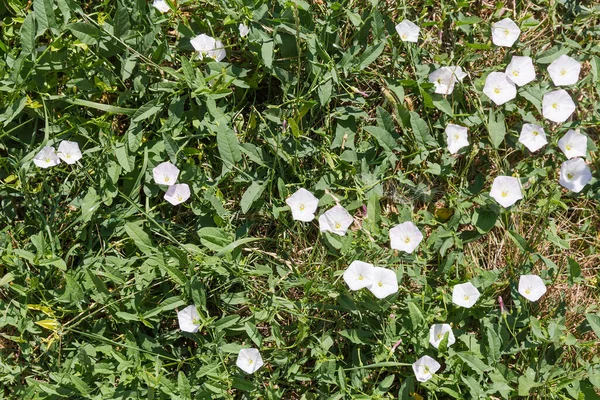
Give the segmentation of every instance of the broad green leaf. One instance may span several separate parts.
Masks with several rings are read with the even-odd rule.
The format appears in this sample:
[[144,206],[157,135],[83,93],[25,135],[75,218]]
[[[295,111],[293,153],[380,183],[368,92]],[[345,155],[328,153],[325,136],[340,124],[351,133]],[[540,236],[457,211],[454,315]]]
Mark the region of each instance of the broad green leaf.
[[216,251],[220,251],[226,246],[232,242],[232,236],[224,230],[220,228],[208,227],[204,227],[197,232],[201,239],[203,245],[211,250]]
[[54,35],[58,35],[58,26],[56,21],[55,14],[53,8],[53,0],[33,0],[33,7],[36,18],[38,25],[36,37],[43,35],[47,29],[51,29]]
[[131,26],[127,9],[119,4],[115,13],[113,24],[114,26],[114,35],[119,38],[123,39],[129,31]]
[[223,161],[223,169],[230,170],[235,165],[242,160],[242,157],[239,143],[236,135],[233,130],[232,130],[227,127],[223,127],[217,131],[217,143],[220,156]]
[[162,108],[162,104],[157,104],[157,100],[153,100],[141,106],[133,115],[132,118],[132,122],[136,123],[147,119],[157,113]]
[[90,45],[94,45],[98,44],[98,38],[100,37],[101,33],[97,28],[90,23],[80,22],[76,22],[67,25],[67,27],[77,39],[83,43]]
[[29,54],[33,52],[35,48],[35,29],[36,23],[34,13],[28,13],[21,27],[20,35],[21,39],[21,48],[24,53]]
[[89,187],[88,191],[81,204],[81,209],[83,222],[88,222],[91,218],[94,213],[98,208],[100,204],[100,199],[93,187]]
[[376,45],[369,46],[364,52],[360,58],[359,63],[357,67],[359,70],[363,70],[377,59],[378,59],[381,54],[385,48],[386,42],[382,41]]
[[192,399],[191,394],[191,389],[190,384],[188,379],[183,372],[184,371],[179,371],[178,376],[178,385],[180,397],[183,400]]
[[254,203],[260,198],[266,187],[266,183],[260,183],[257,181],[253,181],[252,183],[244,193],[242,196],[240,203],[241,209],[244,214],[248,212],[251,208]]
[[264,63],[266,68],[270,70],[271,69],[272,69],[273,64],[274,42],[271,38],[270,40],[265,41],[262,43],[261,50],[261,58]]
[[490,140],[494,148],[499,148],[504,139],[506,133],[506,129],[504,115],[501,111],[496,113],[490,108],[488,119],[488,129]]
[[124,227],[127,234],[134,242],[139,249],[148,256],[154,252],[154,248],[150,236],[141,228],[142,222],[127,222]]
[[387,154],[391,154],[397,145],[395,140],[393,136],[389,132],[382,128],[374,126],[367,126],[363,129],[372,135],[376,138],[378,142],[384,149]]
[[597,314],[593,314],[590,313],[586,314],[586,319],[598,338],[600,339],[600,318]]
[[431,136],[429,127],[425,121],[415,112],[410,111],[410,124],[416,141],[418,145],[420,150],[426,150],[428,146],[438,146],[437,141]]

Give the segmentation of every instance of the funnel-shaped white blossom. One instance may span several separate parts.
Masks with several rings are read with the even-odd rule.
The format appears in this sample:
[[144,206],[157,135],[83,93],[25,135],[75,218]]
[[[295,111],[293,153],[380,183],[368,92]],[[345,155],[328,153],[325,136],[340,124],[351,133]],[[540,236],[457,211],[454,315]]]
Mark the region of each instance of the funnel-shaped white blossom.
[[344,280],[351,290],[355,291],[366,287],[370,287],[373,283],[373,279],[374,265],[372,264],[360,261],[353,261],[346,270],[343,275]]
[[372,277],[372,283],[369,289],[377,298],[382,299],[398,291],[398,285],[396,273],[392,270],[384,268],[378,267],[374,267]]
[[205,34],[201,34],[193,38],[192,38],[190,42],[194,48],[199,54],[199,58],[202,60],[205,57],[213,58],[216,61],[220,61],[225,58],[226,52],[224,46],[222,42],[211,37]]
[[539,276],[535,275],[521,275],[519,280],[518,291],[522,296],[529,300],[533,302],[537,301],[546,291],[546,287],[543,281]]
[[240,369],[249,374],[256,372],[264,363],[261,355],[258,349],[254,348],[241,349],[236,360],[236,364]]
[[567,158],[581,157],[585,158],[587,151],[587,137],[573,130],[568,130],[566,134],[558,140],[558,146],[562,151]]
[[575,104],[569,94],[564,90],[560,89],[544,94],[542,101],[542,111],[544,117],[554,122],[560,123],[566,121],[576,109]]
[[319,200],[310,192],[304,188],[300,188],[292,195],[286,199],[286,203],[290,208],[292,212],[292,216],[294,220],[298,220],[304,222],[309,222],[314,219]]
[[412,22],[408,20],[404,20],[394,27],[400,36],[401,40],[407,42],[418,42],[418,40],[420,29],[417,25]]
[[442,367],[436,360],[431,357],[426,355],[417,360],[412,366],[417,381],[421,382],[425,382],[432,378],[435,373]]
[[461,70],[463,69],[459,66],[445,66],[431,73],[428,78],[429,82],[433,83],[435,87],[434,92],[440,94],[449,94],[453,92],[454,86],[456,82],[461,81],[466,77],[466,73]]
[[199,318],[200,318],[195,305],[191,305],[178,312],[178,320],[180,329],[185,332],[189,332],[193,333],[197,332],[200,326]]
[[506,18],[493,24],[491,28],[492,34],[492,40],[494,44],[498,46],[511,47],[515,42],[518,38],[521,32],[519,28],[514,21],[513,22],[510,18]]
[[468,282],[462,284],[458,284],[453,287],[452,298],[452,302],[457,305],[463,307],[467,308],[471,308],[476,302],[480,296],[480,292],[478,290],[474,285]]
[[166,2],[165,0],[154,0],[152,6],[154,7],[162,13],[168,12],[170,11],[170,7],[169,6]]
[[515,98],[517,92],[515,84],[510,80],[508,79],[506,74],[501,72],[491,72],[486,79],[483,91],[496,105],[501,105]]
[[59,158],[68,164],[73,164],[82,158],[82,154],[80,150],[77,142],[62,140],[59,145],[57,154]]
[[562,55],[548,66],[548,72],[555,86],[571,85],[577,83],[582,65],[576,60],[566,55]]
[[153,176],[154,180],[157,184],[161,184],[165,185],[170,186],[175,184],[179,175],[180,170],[174,165],[170,162],[166,161],[156,166],[153,170]]
[[457,153],[460,149],[469,145],[468,138],[468,133],[467,128],[459,125],[452,124],[448,124],[445,131],[447,137],[447,141],[448,149],[451,154]]
[[514,177],[506,176],[499,176],[494,179],[490,193],[490,196],[495,199],[498,203],[504,207],[509,207],[519,200],[523,198],[520,185],[519,179]]
[[545,132],[542,126],[535,124],[525,123],[523,125],[519,139],[519,143],[520,142],[532,152],[534,152],[538,150],[547,144],[547,140]]
[[528,83],[534,80],[536,76],[534,67],[533,62],[531,58],[527,56],[513,56],[510,63],[506,68],[505,73],[510,80],[519,86],[523,86]]
[[391,248],[411,253],[415,250],[423,238],[423,235],[414,223],[410,221],[408,221],[397,225],[389,231],[390,240],[391,244],[390,243]]
[[177,205],[184,202],[189,199],[191,194],[190,189],[188,185],[184,183],[180,184],[177,184],[170,186],[164,196],[164,199],[173,205]]
[[574,192],[579,193],[592,178],[591,171],[583,159],[579,158],[573,158],[562,163],[560,172],[559,183],[562,186]]
[[238,27],[240,37],[245,37],[249,34],[250,30],[250,28],[244,24],[242,23],[240,23]]
[[58,165],[60,162],[59,156],[56,153],[55,149],[50,146],[46,146],[42,148],[34,158],[33,161],[35,165],[41,168],[47,168]]
[[329,231],[336,234],[343,236],[346,234],[347,229],[351,226],[353,222],[353,218],[344,207],[337,205],[327,211],[319,217],[319,228],[321,232],[325,231]]
[[433,347],[438,348],[446,333],[448,333],[448,337],[447,346],[450,346],[455,343],[455,337],[452,330],[451,326],[448,324],[433,324],[430,329],[430,335],[429,342]]

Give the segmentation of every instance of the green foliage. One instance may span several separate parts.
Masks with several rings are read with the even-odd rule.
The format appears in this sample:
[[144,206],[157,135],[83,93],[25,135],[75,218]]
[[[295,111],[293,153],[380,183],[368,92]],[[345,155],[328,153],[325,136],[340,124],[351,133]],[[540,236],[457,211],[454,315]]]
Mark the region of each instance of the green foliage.
[[[600,218],[597,147],[600,59],[598,7],[540,0],[518,4],[512,15],[503,4],[422,1],[417,4],[373,1],[169,1],[173,11],[162,15],[146,1],[7,0],[0,7],[2,26],[0,49],[0,397],[15,399],[181,399],[256,398],[279,399],[489,398],[594,399],[600,388],[598,257]],[[561,125],[546,125],[550,144],[532,155],[517,140],[522,122],[541,122],[541,99],[551,86],[545,67],[562,53],[575,56],[585,64],[578,83],[571,90],[579,105],[576,117]],[[561,190],[557,182],[561,156],[555,142],[567,129],[585,131],[594,178],[579,195]],[[319,214],[339,202],[356,218],[345,237],[320,232],[317,224],[294,221],[284,200],[302,186],[319,197]],[[538,80],[518,89],[517,99],[497,107],[481,93],[488,72],[503,71],[512,53],[532,56]],[[395,270],[400,292],[379,301],[366,290],[350,292],[340,275],[356,259]],[[175,207],[163,200],[166,187],[155,184],[151,170],[165,160],[176,164],[193,195],[187,202]],[[77,141],[84,155],[77,164],[41,169],[32,160],[45,145],[57,147],[61,140]],[[524,200],[504,210],[488,196],[491,183],[496,175],[517,175],[523,184]],[[389,250],[389,229],[411,219],[426,236],[413,255]],[[470,75],[448,96],[435,94],[427,75],[443,65],[460,65]],[[524,33],[513,49],[497,48],[490,41],[489,24],[507,16],[516,19]],[[203,32],[224,42],[228,54],[222,62],[199,58],[189,40]],[[540,303],[530,303],[517,293],[519,274],[538,273],[551,288]],[[448,122],[468,126],[470,146],[453,157],[447,151],[444,130]],[[451,303],[452,286],[470,280],[483,294],[473,309],[463,309]],[[258,347],[266,364],[251,376],[234,365],[240,348]],[[443,366],[430,381],[418,383],[410,365],[424,354],[436,358]],[[449,347],[447,335],[437,350],[429,344],[428,330],[433,323],[451,323],[457,342]],[[406,17],[422,27],[418,45],[401,42],[393,26]],[[201,325],[197,334],[178,329],[177,310],[196,305]],[[238,23],[251,27],[247,38],[239,38]],[[501,311],[497,297],[502,295],[508,310]],[[578,290],[585,299],[572,303]]]

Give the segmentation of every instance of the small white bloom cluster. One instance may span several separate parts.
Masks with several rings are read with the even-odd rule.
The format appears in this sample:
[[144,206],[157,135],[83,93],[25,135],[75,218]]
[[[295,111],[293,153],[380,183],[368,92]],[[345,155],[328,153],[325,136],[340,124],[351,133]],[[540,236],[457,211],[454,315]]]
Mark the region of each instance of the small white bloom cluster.
[[166,161],[153,168],[153,177],[156,184],[169,186],[163,198],[173,205],[178,205],[188,200],[191,194],[189,186],[186,183],[176,184],[180,172],[178,168],[170,162]]
[[398,285],[396,273],[392,270],[386,268],[376,267],[372,264],[360,261],[353,261],[343,274],[343,278],[351,290],[355,291],[364,288],[368,288],[378,299],[382,299],[398,291]]
[[47,168],[58,165],[61,161],[61,160],[68,164],[74,164],[83,157],[77,142],[63,140],[59,143],[58,152],[51,146],[45,146],[37,153],[33,160],[35,165],[41,168]]

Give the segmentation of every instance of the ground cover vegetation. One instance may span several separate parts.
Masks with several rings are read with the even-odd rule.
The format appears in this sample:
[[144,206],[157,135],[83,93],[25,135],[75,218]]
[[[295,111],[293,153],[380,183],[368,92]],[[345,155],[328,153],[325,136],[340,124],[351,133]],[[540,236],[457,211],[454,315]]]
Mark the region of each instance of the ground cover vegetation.
[[1,3],[0,77],[0,397],[11,399],[199,399],[232,398],[303,399],[469,398],[596,399],[600,390],[599,173],[600,7],[590,2],[390,1],[134,0],[79,1],[67,0],[7,0]]

